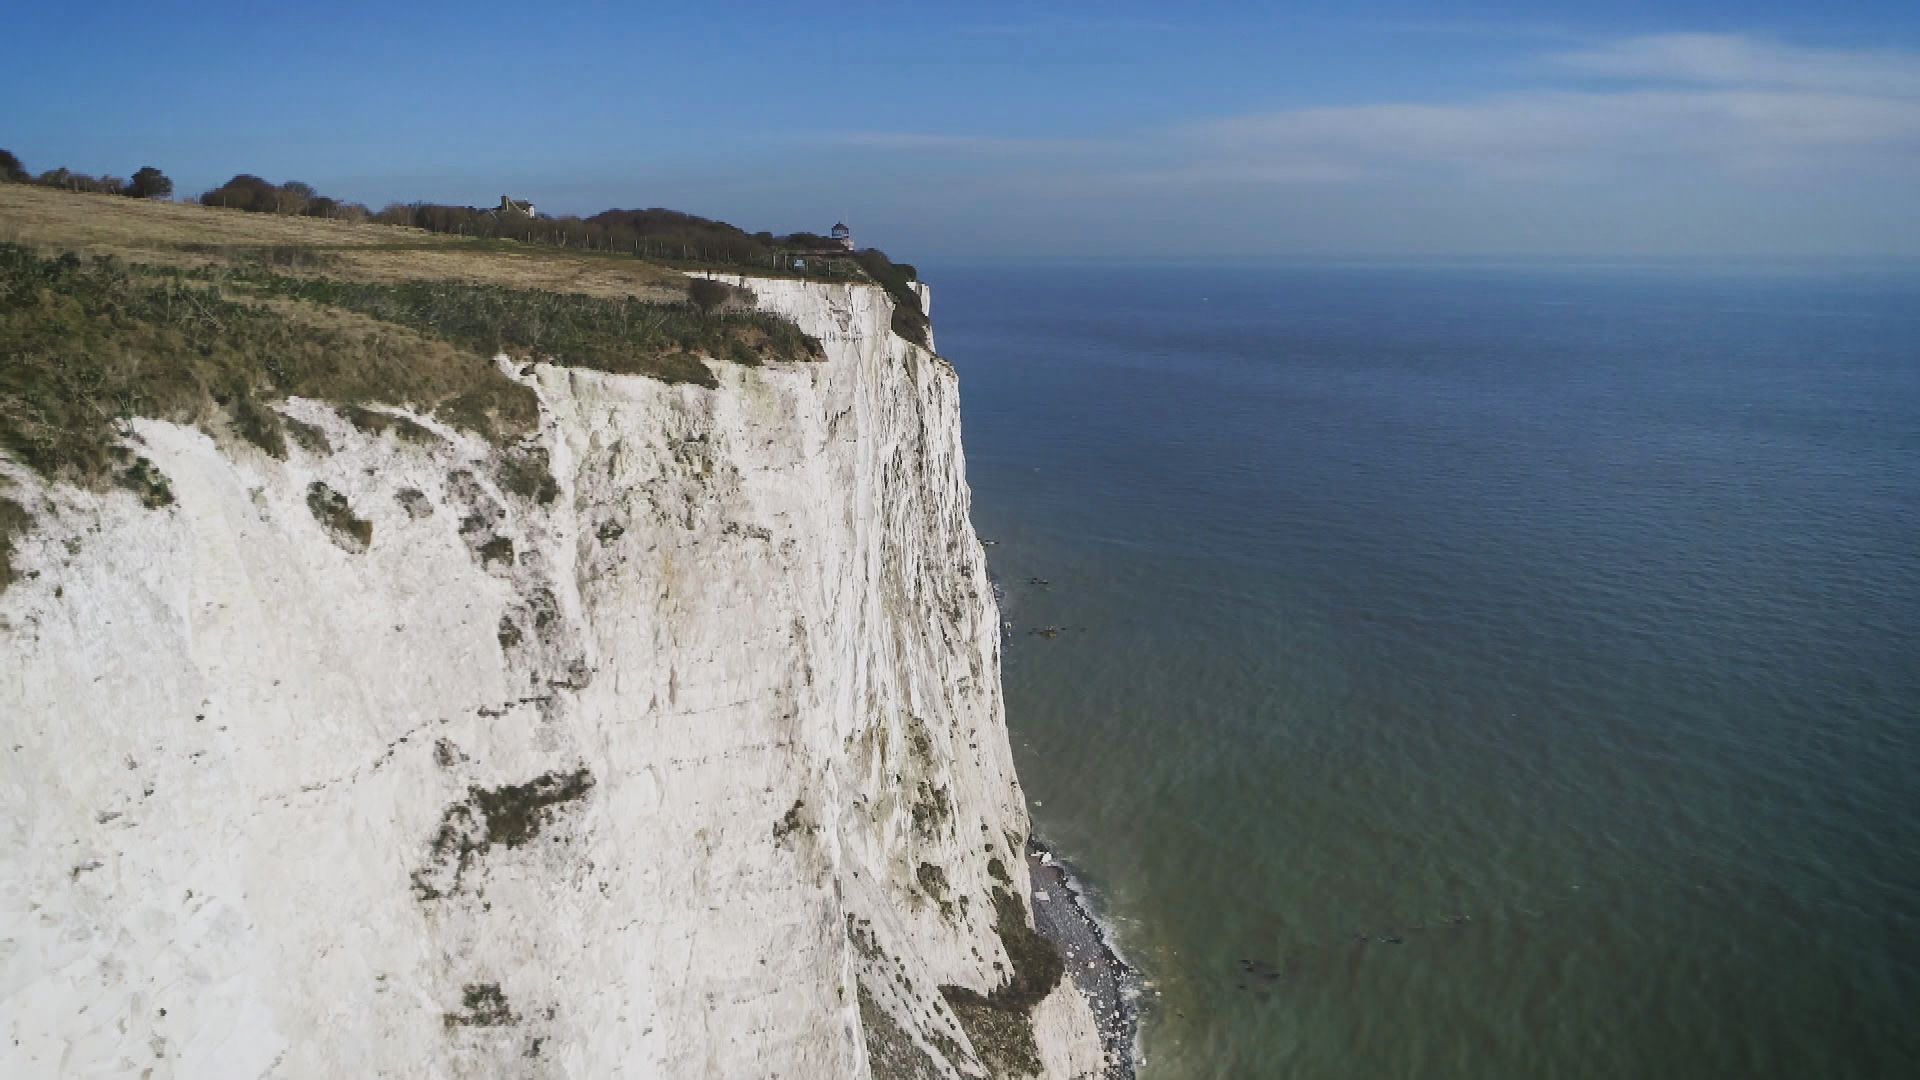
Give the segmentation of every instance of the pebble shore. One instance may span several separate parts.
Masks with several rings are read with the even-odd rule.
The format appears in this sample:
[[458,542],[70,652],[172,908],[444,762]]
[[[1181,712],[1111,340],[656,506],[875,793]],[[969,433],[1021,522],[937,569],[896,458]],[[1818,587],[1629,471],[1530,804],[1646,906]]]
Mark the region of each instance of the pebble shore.
[[1107,939],[1105,931],[1088,910],[1069,870],[1041,842],[1029,841],[1027,857],[1033,888],[1032,905],[1036,930],[1061,949],[1068,972],[1092,1008],[1101,1037],[1106,1065],[1102,1080],[1135,1080],[1136,1066],[1138,974],[1120,958]]

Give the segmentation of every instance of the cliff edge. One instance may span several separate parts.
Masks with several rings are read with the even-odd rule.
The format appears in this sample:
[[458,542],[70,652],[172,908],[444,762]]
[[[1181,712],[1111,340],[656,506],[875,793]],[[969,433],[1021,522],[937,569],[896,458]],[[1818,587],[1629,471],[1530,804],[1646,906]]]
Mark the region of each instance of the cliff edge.
[[500,363],[539,397],[538,432],[507,448],[400,409],[384,427],[305,398],[278,407],[307,434],[279,460],[237,439],[157,420],[131,420],[127,439],[157,473],[167,500],[56,485],[1,459],[11,498],[33,521],[12,543],[13,582],[0,597],[0,1075],[180,1077],[1083,1077],[1103,1068],[1091,1012],[1030,924],[1025,805],[1011,763],[999,679],[999,624],[981,546],[969,523],[955,375],[942,359],[890,332],[891,300],[876,286],[733,278],[825,346],[822,362],[714,365],[717,388],[545,364]]

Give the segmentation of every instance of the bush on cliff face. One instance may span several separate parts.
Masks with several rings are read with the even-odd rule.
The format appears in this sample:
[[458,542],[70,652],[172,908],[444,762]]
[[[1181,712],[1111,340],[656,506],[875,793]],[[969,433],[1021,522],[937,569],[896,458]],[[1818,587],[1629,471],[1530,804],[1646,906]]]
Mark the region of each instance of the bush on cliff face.
[[916,344],[927,346],[930,339],[930,322],[921,305],[919,294],[911,285],[918,277],[912,265],[894,263],[876,249],[866,249],[857,254],[856,259],[869,276],[886,290],[895,303],[892,327],[896,334]]
[[1058,986],[1066,969],[1058,947],[1037,933],[1029,923],[1024,903],[1007,889],[997,887],[992,891],[996,914],[995,928],[1013,968],[1005,983],[984,996],[964,987],[945,985],[939,988],[981,1058],[998,1075],[1038,1074],[1040,1063],[1031,1018],[1032,1010]]
[[350,503],[344,495],[323,483],[317,481],[310,484],[306,501],[311,514],[328,530],[336,544],[353,553],[363,553],[370,547],[373,534],[371,522],[355,514]]
[[689,280],[688,287],[689,302],[703,315],[707,315],[727,303],[732,296],[733,290],[723,283],[705,278],[694,278]]
[[0,495],[0,590],[3,590],[15,580],[15,572],[12,561],[15,537],[26,532],[31,520],[26,510],[18,503],[12,499]]

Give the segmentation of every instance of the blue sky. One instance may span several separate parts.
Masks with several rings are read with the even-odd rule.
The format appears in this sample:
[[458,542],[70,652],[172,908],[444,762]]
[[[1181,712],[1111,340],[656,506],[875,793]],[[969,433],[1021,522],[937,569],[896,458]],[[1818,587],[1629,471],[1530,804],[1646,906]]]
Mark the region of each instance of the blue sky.
[[883,4],[443,5],[31,4],[9,14],[0,41],[0,142],[36,170],[57,166],[123,175],[153,163],[196,192],[243,170],[373,204],[410,199],[487,204],[506,191],[562,213],[660,204],[780,232],[850,220],[861,237],[906,258],[969,255],[1920,254],[1920,3],[1459,3],[1432,3],[923,5],[896,0]]

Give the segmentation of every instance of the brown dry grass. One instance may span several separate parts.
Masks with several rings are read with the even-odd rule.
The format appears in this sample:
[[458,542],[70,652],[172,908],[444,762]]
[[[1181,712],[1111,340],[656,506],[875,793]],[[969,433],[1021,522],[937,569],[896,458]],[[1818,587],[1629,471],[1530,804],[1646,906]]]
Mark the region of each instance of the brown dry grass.
[[18,184],[0,184],[0,239],[44,252],[74,251],[84,255],[115,255],[133,262],[193,269],[266,262],[280,272],[323,271],[328,278],[369,282],[446,281],[666,302],[684,298],[686,277],[670,269],[628,256],[447,236],[407,227],[327,221],[51,190]]

